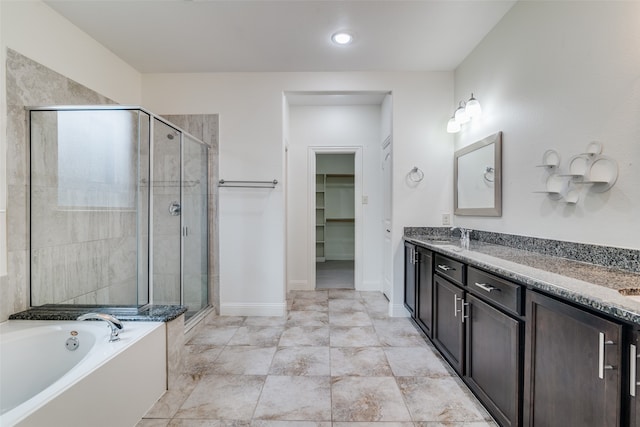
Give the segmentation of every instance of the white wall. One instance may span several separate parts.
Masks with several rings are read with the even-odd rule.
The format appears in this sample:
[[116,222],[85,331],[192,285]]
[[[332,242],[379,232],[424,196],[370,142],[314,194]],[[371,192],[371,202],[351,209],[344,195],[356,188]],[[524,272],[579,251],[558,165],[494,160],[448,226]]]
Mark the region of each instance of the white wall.
[[[453,138],[447,134],[444,126],[452,108],[453,76],[451,72],[353,73],[225,73],[203,74],[160,74],[144,75],[142,80],[143,104],[153,111],[164,114],[220,113],[220,177],[224,179],[284,179],[284,142],[282,92],[352,91],[393,91],[394,169],[397,173],[394,185],[393,243],[394,253],[394,291],[391,298],[402,308],[403,254],[401,248],[403,226],[439,225],[442,205],[449,209],[452,204],[452,168]],[[220,224],[221,268],[220,293],[222,313],[274,314],[284,313],[285,265],[285,208],[283,187],[279,185],[276,189],[251,191],[229,190],[220,191]],[[405,179],[406,175],[415,164],[435,178],[410,188]]]
[[[310,277],[316,264],[308,265],[312,257],[308,250],[312,247],[310,231],[315,224],[309,223],[310,217],[309,212],[315,208],[309,205],[309,147],[359,147],[362,151],[362,176],[363,196],[368,196],[368,204],[362,206],[362,245],[366,250],[361,251],[362,258],[355,268],[362,268],[362,284],[356,283],[356,290],[381,290],[381,272],[382,204],[379,134],[380,130],[381,110],[379,105],[359,106],[290,106],[289,195],[289,248],[287,260],[289,283],[289,288],[304,289],[314,289],[315,277]],[[346,158],[351,164],[345,164],[338,159],[332,162],[334,167],[343,168],[328,171],[319,158],[316,163],[316,173],[334,173],[339,170],[343,173],[354,169],[354,155],[333,155],[333,156]],[[329,257],[330,248],[327,244],[325,251]]]
[[[640,2],[545,2],[519,1],[455,72],[456,100],[467,100],[472,91],[484,107],[483,120],[467,126],[456,136],[456,146],[460,148],[499,130],[503,130],[503,215],[500,219],[455,217],[456,224],[478,229],[579,242],[640,249]],[[570,156],[584,152],[588,143],[595,140],[603,144],[604,154],[618,161],[619,171],[617,183],[609,192],[599,194],[583,191],[577,206],[571,206],[531,192],[544,188],[545,171],[536,167],[546,149],[558,150],[565,172]]]
[[24,0],[22,1],[0,1],[2,12],[2,63],[4,68],[6,47],[10,48],[35,61],[121,104],[139,105],[141,98],[141,74],[132,67],[42,2],[37,0]]

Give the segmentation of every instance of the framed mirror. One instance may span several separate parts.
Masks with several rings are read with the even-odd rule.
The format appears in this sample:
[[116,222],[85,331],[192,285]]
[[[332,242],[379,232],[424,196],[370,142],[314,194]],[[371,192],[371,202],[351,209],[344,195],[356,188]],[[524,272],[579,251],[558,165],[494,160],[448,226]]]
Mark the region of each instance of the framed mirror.
[[502,132],[498,132],[468,146],[456,151],[454,157],[454,214],[470,216],[493,216],[500,217],[502,209],[501,182]]

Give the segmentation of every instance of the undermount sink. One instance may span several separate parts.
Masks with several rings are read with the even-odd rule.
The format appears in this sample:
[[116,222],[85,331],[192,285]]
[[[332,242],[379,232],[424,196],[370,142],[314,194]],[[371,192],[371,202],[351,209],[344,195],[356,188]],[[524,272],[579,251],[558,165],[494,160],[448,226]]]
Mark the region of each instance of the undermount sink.
[[634,300],[640,302],[640,288],[624,288],[626,289],[621,289],[617,291],[622,295]]

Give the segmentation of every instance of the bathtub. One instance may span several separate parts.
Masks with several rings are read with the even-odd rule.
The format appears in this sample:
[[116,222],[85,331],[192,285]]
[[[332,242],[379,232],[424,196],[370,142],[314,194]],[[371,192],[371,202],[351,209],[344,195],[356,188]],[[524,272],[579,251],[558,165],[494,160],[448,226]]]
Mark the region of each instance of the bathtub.
[[123,322],[124,328],[120,333],[120,341],[108,342],[110,331],[105,321],[33,321],[11,320],[0,324],[0,427],[19,426],[134,426],[166,389],[166,334],[163,322]]

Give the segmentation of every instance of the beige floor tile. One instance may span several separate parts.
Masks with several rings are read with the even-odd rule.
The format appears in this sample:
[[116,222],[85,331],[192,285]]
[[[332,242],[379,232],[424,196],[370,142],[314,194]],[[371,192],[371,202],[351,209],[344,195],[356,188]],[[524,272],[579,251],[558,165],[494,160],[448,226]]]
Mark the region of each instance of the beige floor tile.
[[321,347],[329,345],[329,335],[330,329],[328,326],[320,327],[303,327],[295,326],[293,327],[289,327],[285,329],[280,339],[279,346],[283,347],[288,346],[288,347],[295,346],[308,346]]
[[397,381],[414,421],[453,422],[485,421],[490,419],[486,411],[459,380],[452,377],[431,378],[427,377],[398,377]]
[[327,326],[329,323],[329,316],[328,312],[300,311],[290,311],[287,317],[286,327],[296,326],[313,327],[318,327]]
[[227,420],[211,420],[189,419],[173,419],[167,427],[251,427],[251,421]]
[[377,422],[373,423],[369,422],[334,422],[332,427],[414,427],[414,422]]
[[343,289],[329,289],[328,292],[329,299],[361,299],[361,292],[359,291]]
[[268,327],[248,326],[244,326],[239,328],[227,344],[230,346],[242,346],[240,345],[270,347],[277,346],[283,331],[285,327]]
[[327,422],[305,421],[283,421],[255,420],[251,423],[251,427],[332,427],[332,423],[328,421]]
[[287,296],[287,298],[293,300],[297,299],[301,299],[321,301],[328,301],[328,291],[324,290],[318,290],[316,291],[290,291]]
[[280,327],[284,326],[287,320],[287,316],[251,316],[246,318],[244,322],[244,326],[270,327]]
[[330,377],[326,376],[318,377],[290,376],[268,376],[266,381],[256,409],[254,419],[301,421],[331,421],[331,394]]
[[183,355],[184,355],[183,372],[196,376],[201,376],[208,373],[212,364],[217,358],[225,347],[221,346],[195,345],[185,345]]
[[345,348],[331,348],[331,376],[363,376],[367,377],[380,376],[392,376],[392,371],[387,361],[384,351],[379,347],[349,347]]
[[144,418],[137,423],[135,427],[167,427],[170,420],[171,419],[148,419]]
[[212,374],[223,375],[267,375],[276,351],[276,347],[238,346],[227,346],[220,354],[218,358],[210,365],[208,372]]
[[373,319],[373,324],[380,341],[380,344],[384,346],[403,347],[425,346],[426,342],[424,337],[416,328],[409,319],[403,318],[388,318],[383,320],[377,319]]
[[356,312],[366,312],[366,307],[363,303],[358,300],[352,299],[329,299],[328,305],[329,309],[329,312],[345,312],[349,313]]
[[208,345],[219,346],[226,345],[239,328],[236,326],[228,326],[220,327],[213,325],[204,325],[206,326],[190,339],[186,344],[191,345]]
[[291,306],[291,311],[309,311],[324,312],[328,311],[328,300],[300,299],[294,299]]
[[329,311],[329,320],[330,326],[373,326],[371,319],[367,313],[368,312],[337,312]]
[[198,378],[194,376],[186,374],[181,374],[175,384],[175,388],[171,390],[166,391],[163,396],[159,399],[145,415],[146,418],[172,418],[198,384]]
[[273,359],[272,365],[269,370],[269,375],[290,376],[326,376],[330,375],[330,358],[329,347],[280,347],[277,351]]
[[333,377],[332,382],[332,412],[334,421],[354,421],[367,422],[390,421],[411,421],[411,417],[396,383],[394,377]]
[[330,347],[362,347],[379,346],[380,343],[373,327],[330,327]]
[[217,420],[221,419],[234,420],[251,420],[252,416],[265,381],[265,376],[230,375],[226,376],[220,375],[208,375],[202,378],[191,394],[183,404],[174,418],[203,419],[210,419]]
[[406,376],[415,377],[422,376],[437,377],[450,376],[453,374],[445,361],[440,356],[435,353],[434,349],[427,347],[385,347],[384,351],[395,376]]
[[205,325],[226,326],[240,326],[244,324],[245,318],[244,316],[220,316],[213,313],[205,319]]

